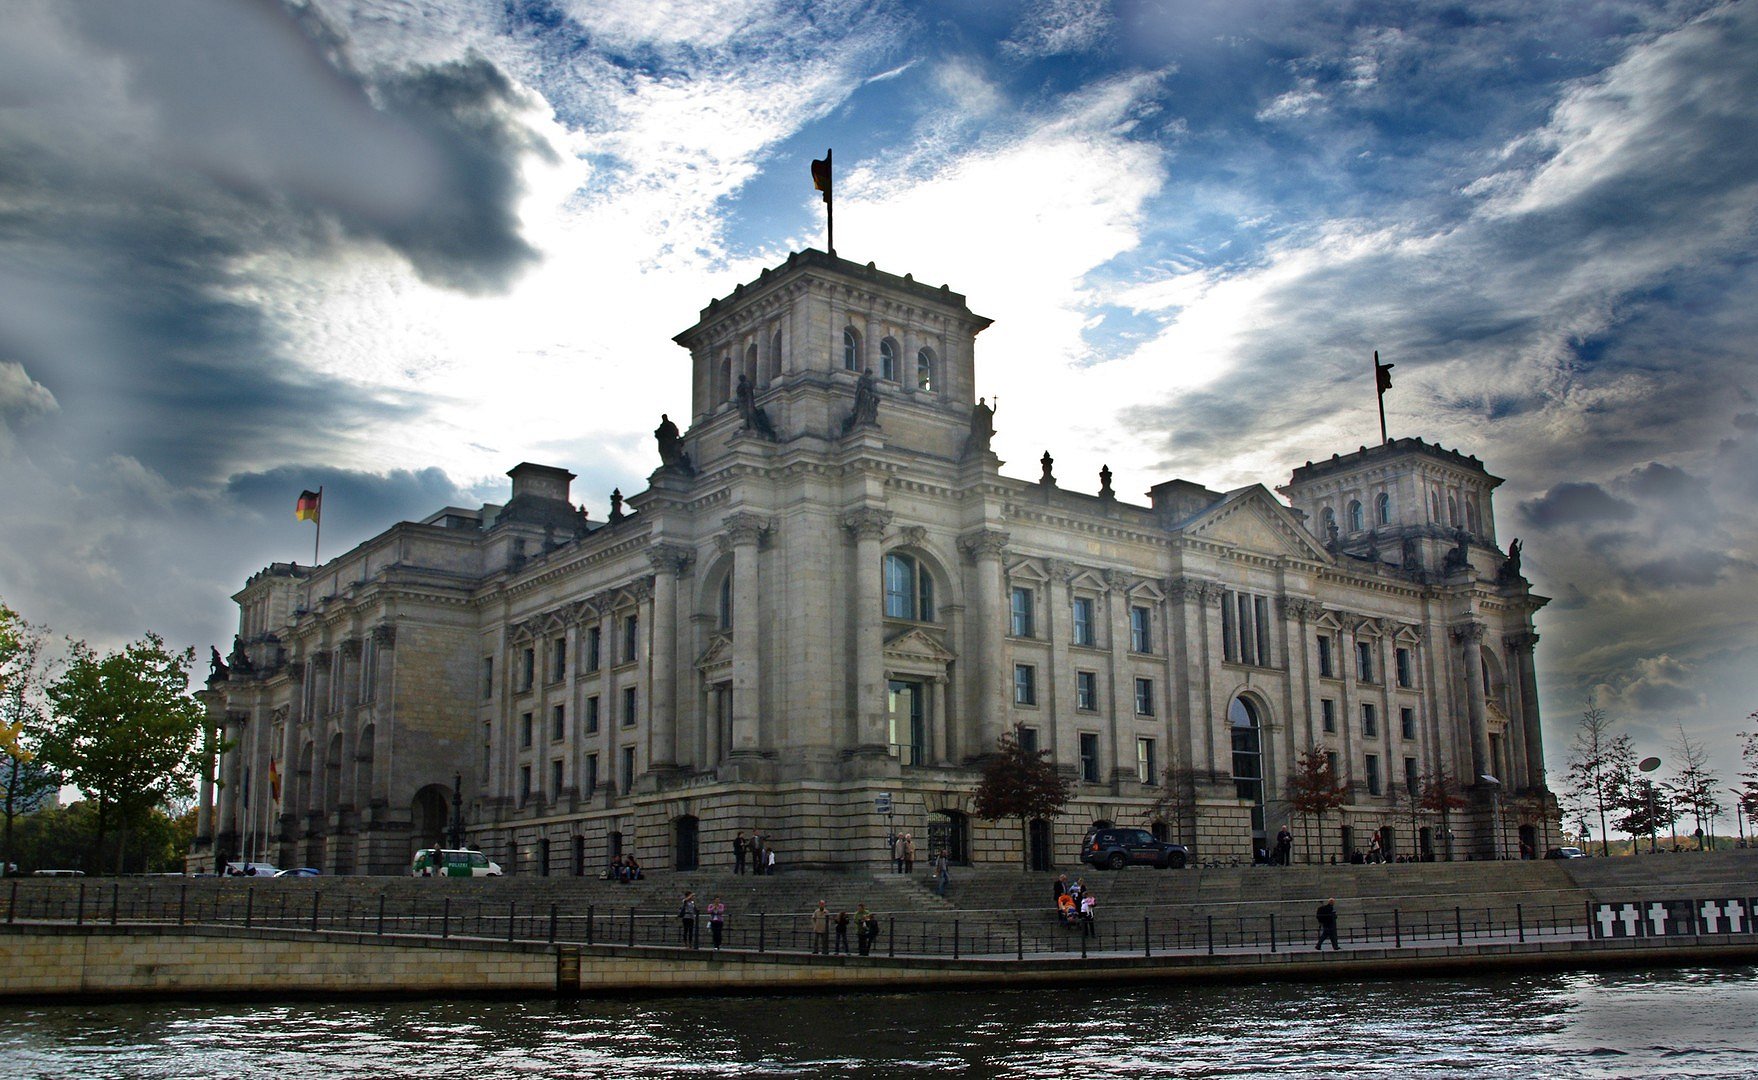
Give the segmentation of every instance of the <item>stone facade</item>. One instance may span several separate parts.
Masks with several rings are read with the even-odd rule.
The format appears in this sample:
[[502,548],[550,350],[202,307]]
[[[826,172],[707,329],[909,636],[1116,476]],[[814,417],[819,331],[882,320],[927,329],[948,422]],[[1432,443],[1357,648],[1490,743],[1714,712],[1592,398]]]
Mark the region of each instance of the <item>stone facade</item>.
[[[246,853],[333,872],[398,872],[461,819],[470,840],[515,873],[594,873],[618,850],[657,868],[729,862],[734,832],[763,831],[783,865],[856,866],[879,863],[891,828],[971,861],[1072,865],[1079,836],[1094,821],[1149,824],[1208,858],[1249,858],[1289,817],[1287,782],[1301,751],[1333,752],[1351,801],[1325,821],[1324,849],[1365,848],[1375,829],[1394,851],[1482,858],[1548,844],[1557,829],[1545,778],[1532,664],[1534,595],[1495,539],[1491,476],[1476,459],[1410,438],[1298,467],[1279,498],[1260,485],[1220,493],[1181,479],[1155,485],[1145,506],[1118,499],[1104,474],[1097,495],[1061,487],[1047,453],[1035,482],[1006,477],[988,445],[992,413],[974,400],[974,339],[988,324],[956,293],[807,250],[713,303],[676,340],[692,358],[693,413],[687,432],[657,431],[663,465],[603,523],[570,505],[568,471],[526,463],[514,468],[509,502],[402,523],[318,568],[276,563],[245,583],[234,664],[205,694],[225,750],[194,856],[201,862]],[[1075,780],[1075,800],[1058,820],[1029,829],[970,817],[977,762],[1015,724]],[[1444,771],[1468,803],[1441,819],[1414,807],[1411,792]]]

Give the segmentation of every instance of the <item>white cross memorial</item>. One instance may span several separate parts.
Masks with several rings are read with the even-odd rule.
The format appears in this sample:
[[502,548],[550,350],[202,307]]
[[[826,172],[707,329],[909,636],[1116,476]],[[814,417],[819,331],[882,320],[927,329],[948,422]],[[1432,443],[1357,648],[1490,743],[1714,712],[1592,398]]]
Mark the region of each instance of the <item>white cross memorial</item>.
[[1700,913],[1703,919],[1703,926],[1704,932],[1713,934],[1718,932],[1717,924],[1720,917],[1720,909],[1716,901],[1711,900],[1703,903],[1700,909]]
[[1658,902],[1652,902],[1648,907],[1648,917],[1651,929],[1651,936],[1664,936],[1668,933],[1666,928],[1668,911],[1665,904]]
[[1625,904],[1620,906],[1619,918],[1624,924],[1626,936],[1633,937],[1637,936],[1640,913],[1639,904]]

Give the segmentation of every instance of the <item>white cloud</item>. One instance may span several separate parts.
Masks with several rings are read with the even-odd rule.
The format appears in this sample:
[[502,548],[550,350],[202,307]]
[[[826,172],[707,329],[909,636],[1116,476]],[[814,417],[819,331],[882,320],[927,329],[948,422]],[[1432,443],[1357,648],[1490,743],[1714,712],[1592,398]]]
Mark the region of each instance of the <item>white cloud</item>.
[[20,363],[0,360],[0,419],[10,416],[25,419],[33,416],[50,414],[59,410],[59,405],[54,396],[46,387],[32,379]]
[[1039,0],[1026,11],[1012,35],[1003,45],[1004,49],[1022,57],[1037,58],[1090,52],[1112,28],[1113,21],[1108,0]]

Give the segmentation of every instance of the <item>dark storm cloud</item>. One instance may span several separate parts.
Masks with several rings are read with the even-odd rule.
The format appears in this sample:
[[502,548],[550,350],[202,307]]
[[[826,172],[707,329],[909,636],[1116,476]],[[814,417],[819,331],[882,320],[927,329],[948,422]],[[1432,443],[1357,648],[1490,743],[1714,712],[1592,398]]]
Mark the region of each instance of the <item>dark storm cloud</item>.
[[1597,484],[1581,482],[1566,482],[1557,485],[1539,497],[1519,504],[1519,512],[1530,525],[1542,528],[1564,525],[1575,525],[1626,520],[1634,516],[1635,506],[1610,494]]

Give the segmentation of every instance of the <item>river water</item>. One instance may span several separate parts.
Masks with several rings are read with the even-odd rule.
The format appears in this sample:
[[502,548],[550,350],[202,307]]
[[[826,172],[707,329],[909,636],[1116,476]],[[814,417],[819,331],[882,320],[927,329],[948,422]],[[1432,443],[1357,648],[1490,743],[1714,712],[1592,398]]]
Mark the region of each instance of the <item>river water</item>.
[[111,1004],[0,1009],[0,1077],[21,1078],[442,1077],[498,1077],[885,1076],[929,1071],[1038,1080],[1069,1077],[1310,1078],[1355,1077],[1729,1078],[1758,1077],[1758,968],[1602,972],[1392,981],[1147,987],[802,997],[704,997],[623,1001],[485,1000]]

